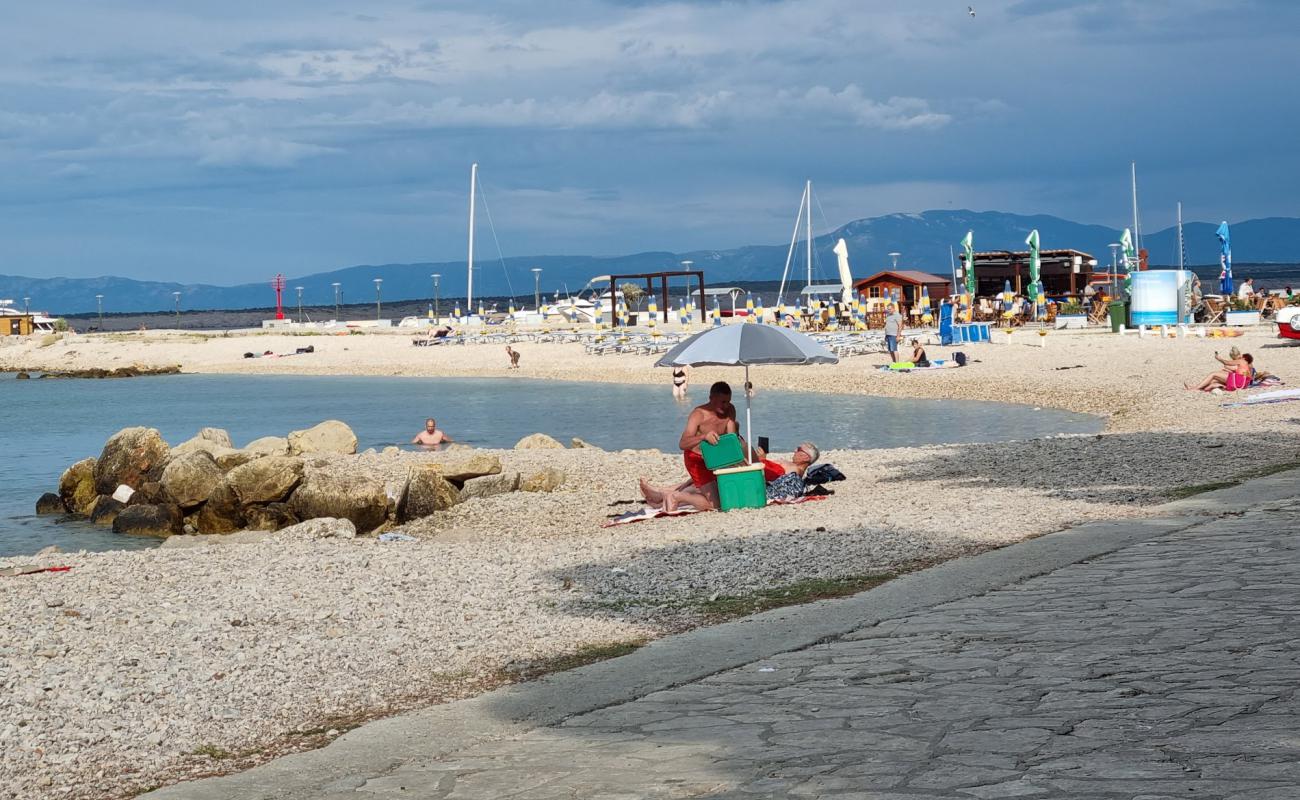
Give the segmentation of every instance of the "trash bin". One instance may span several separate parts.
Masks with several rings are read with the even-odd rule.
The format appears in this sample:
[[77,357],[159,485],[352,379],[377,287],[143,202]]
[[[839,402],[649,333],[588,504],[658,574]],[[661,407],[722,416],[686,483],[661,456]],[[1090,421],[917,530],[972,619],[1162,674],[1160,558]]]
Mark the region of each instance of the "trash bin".
[[1112,332],[1119,333],[1121,326],[1129,326],[1128,313],[1128,302],[1124,300],[1113,300],[1108,305],[1108,310]]

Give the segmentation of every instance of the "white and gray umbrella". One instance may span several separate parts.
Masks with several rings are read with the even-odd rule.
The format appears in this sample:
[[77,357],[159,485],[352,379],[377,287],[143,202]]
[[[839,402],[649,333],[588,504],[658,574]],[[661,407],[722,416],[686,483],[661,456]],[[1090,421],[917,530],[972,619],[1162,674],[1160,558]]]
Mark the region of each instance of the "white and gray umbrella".
[[[749,367],[759,365],[798,365],[838,363],[838,358],[821,344],[810,337],[784,327],[771,325],[739,323],[720,327],[710,328],[687,339],[670,350],[655,363],[656,367],[741,366],[745,367],[745,384],[749,385]],[[751,412],[749,396],[746,392],[745,438],[747,442],[751,441]]]

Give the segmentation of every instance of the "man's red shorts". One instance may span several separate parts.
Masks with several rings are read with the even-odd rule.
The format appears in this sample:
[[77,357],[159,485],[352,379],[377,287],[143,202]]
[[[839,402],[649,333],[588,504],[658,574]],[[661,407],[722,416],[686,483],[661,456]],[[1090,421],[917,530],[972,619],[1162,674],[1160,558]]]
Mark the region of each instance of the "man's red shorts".
[[694,486],[700,489],[717,481],[712,471],[708,469],[702,455],[692,450],[685,450],[684,455],[684,461],[686,470]]

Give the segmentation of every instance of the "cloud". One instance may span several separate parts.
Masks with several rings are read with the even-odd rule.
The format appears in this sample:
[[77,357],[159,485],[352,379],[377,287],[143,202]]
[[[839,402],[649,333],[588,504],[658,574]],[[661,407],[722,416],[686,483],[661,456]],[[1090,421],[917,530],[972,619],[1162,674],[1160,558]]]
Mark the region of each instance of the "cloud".
[[936,128],[946,125],[951,119],[950,115],[932,111],[928,102],[920,98],[892,97],[882,102],[866,97],[858,86],[850,84],[838,92],[824,86],[816,86],[797,96],[785,95],[784,100],[795,109],[845,120],[864,128],[876,128],[884,130],[902,130]]
[[282,169],[291,167],[308,158],[340,152],[338,149],[262,136],[236,135],[223,138],[207,138],[197,141],[198,164],[210,167],[227,167],[238,166],[271,169]]

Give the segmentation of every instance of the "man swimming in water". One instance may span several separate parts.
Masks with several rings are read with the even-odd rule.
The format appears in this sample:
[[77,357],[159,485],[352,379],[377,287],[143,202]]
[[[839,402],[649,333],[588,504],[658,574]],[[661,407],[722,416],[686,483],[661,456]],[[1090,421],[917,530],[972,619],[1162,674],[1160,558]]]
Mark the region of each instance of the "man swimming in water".
[[421,431],[412,439],[411,443],[421,445],[432,446],[455,441],[442,430],[438,429],[434,418],[428,418],[425,422],[425,428]]

